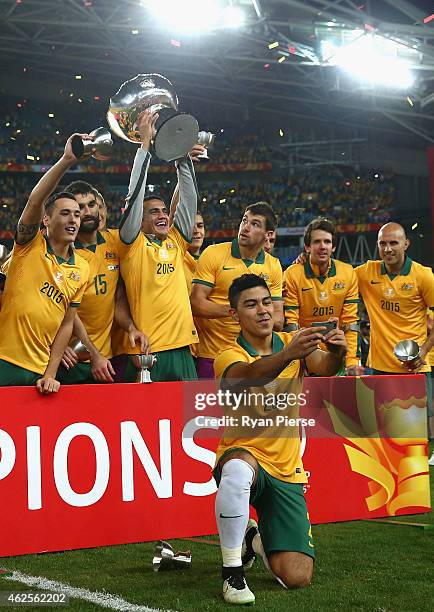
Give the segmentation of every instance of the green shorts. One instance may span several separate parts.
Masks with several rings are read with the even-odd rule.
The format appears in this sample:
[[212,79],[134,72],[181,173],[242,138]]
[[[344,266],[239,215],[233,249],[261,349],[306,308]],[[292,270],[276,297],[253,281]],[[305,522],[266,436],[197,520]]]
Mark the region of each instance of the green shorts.
[[74,384],[95,384],[99,382],[94,379],[91,372],[91,366],[89,362],[79,362],[73,367],[68,369],[61,365],[58,370],[55,378],[63,385]]
[[193,358],[189,346],[154,353],[157,359],[156,363],[150,372],[151,380],[157,382],[177,381],[188,380],[197,380],[197,374]]
[[[256,509],[258,516],[258,525],[263,546],[267,557],[274,552],[301,552],[315,559],[315,551],[312,536],[312,532],[303,489],[303,484],[284,482],[270,475],[260,464],[259,466],[257,482],[251,491],[250,500],[251,505]],[[221,471],[219,466],[214,469],[214,476],[217,482],[220,483]],[[245,450],[241,448],[234,448],[224,454],[237,450]]]
[[23,368],[7,361],[0,359],[0,386],[31,386],[35,385],[38,379],[42,378],[42,374],[36,373]]

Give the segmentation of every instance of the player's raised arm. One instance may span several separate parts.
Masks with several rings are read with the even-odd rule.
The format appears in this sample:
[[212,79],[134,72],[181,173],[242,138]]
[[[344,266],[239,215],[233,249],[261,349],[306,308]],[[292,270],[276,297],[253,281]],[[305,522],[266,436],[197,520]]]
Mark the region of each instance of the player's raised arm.
[[174,225],[180,232],[187,242],[191,242],[197,209],[197,204],[198,194],[197,187],[192,159],[188,155],[175,163],[178,177],[179,199],[173,218]]
[[147,174],[151,158],[149,151],[150,144],[155,132],[155,122],[159,115],[155,113],[150,113],[149,110],[143,112],[139,118],[138,128],[141,136],[142,145],[138,150],[136,154],[131,172],[128,194],[126,200],[126,207],[119,226],[119,232],[121,240],[126,244],[132,244],[135,240],[140,232],[143,214],[143,202],[146,186]]
[[[34,238],[40,227],[44,212],[44,203],[54,190],[63,176],[77,160],[72,150],[71,142],[73,137],[78,135],[74,134],[69,137],[66,143],[63,155],[42,177],[31,192],[25,207],[18,222],[16,235],[15,239],[18,244],[25,244]],[[78,134],[82,138],[91,138],[86,134]]]

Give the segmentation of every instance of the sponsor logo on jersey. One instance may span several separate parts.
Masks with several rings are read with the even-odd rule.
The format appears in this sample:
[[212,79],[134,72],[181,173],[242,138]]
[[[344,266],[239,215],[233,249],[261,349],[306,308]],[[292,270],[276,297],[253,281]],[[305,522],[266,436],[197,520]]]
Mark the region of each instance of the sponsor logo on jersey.
[[108,270],[111,271],[117,270],[119,269],[119,265],[108,265]]
[[322,289],[319,293],[319,300],[324,301],[326,301],[328,299],[328,295],[327,291],[323,290]]

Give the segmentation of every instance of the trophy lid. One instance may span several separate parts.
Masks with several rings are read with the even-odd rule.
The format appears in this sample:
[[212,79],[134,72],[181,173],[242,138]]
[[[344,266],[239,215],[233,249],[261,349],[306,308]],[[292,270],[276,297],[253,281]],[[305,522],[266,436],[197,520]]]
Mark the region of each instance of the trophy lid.
[[420,349],[418,344],[414,341],[410,339],[406,339],[397,343],[394,348],[394,353],[398,360],[402,362],[406,362],[411,361],[415,359],[419,356]]

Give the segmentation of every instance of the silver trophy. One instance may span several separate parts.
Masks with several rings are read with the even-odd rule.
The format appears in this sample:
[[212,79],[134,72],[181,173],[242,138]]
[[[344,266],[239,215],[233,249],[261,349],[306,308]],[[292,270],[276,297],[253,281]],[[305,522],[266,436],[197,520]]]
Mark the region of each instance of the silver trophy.
[[418,358],[420,354],[420,348],[418,344],[414,341],[410,339],[406,339],[397,343],[394,348],[394,355],[400,362],[404,363],[408,363]]
[[157,357],[151,354],[137,354],[131,356],[135,366],[139,372],[136,382],[145,383],[152,383],[149,370],[153,367],[157,360]]
[[77,135],[72,138],[71,144],[73,152],[77,159],[84,159],[91,156],[95,159],[102,161],[106,161],[110,159],[111,156],[113,143],[110,132],[105,127],[99,127],[91,132],[89,135],[91,139],[83,139]]
[[209,161],[208,149],[213,147],[215,140],[215,134],[210,132],[200,131],[198,134],[198,139],[197,143],[205,147],[205,151],[201,154],[197,158],[205,161]]
[[138,130],[138,118],[141,113],[148,109],[152,112],[158,112],[159,117],[155,124],[156,130],[153,145],[156,155],[161,159],[168,162],[184,157],[198,141],[199,126],[197,120],[192,116],[178,111],[178,98],[171,82],[160,74],[139,74],[134,78],[122,84],[117,93],[111,98],[107,118],[111,130],[118,136],[132,143],[141,143],[140,134]]
[[161,541],[156,544],[153,560],[153,568],[155,572],[166,570],[173,570],[191,568],[191,552],[187,551],[181,552],[182,551],[175,552],[170,544],[165,541]]
[[90,354],[88,350],[81,341],[81,340],[74,338],[69,344],[69,345],[74,351],[76,353],[78,362],[82,362],[89,361],[90,357]]

